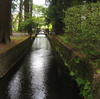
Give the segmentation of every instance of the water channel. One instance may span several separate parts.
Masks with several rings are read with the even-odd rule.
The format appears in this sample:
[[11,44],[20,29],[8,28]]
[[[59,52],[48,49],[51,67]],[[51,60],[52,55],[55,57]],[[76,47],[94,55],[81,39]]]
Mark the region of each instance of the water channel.
[[59,63],[56,58],[54,52],[54,50],[50,43],[45,35],[37,35],[32,45],[32,46],[26,55],[14,66],[6,76],[1,79],[0,80],[0,99],[82,99],[79,95],[79,91],[75,83],[69,76],[64,74],[61,62]]

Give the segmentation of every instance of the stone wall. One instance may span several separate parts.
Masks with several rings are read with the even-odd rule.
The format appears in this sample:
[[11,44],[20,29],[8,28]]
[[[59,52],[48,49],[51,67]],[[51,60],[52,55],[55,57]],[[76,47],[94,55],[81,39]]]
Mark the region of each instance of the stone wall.
[[54,47],[57,52],[60,56],[64,63],[67,69],[68,68],[70,72],[71,77],[72,75],[75,81],[76,80],[77,83],[80,89],[81,93],[81,94],[84,98],[85,99],[100,99],[100,80],[96,78],[98,78],[99,77],[100,79],[100,75],[96,73],[95,68],[90,64],[88,60],[86,60],[84,55],[83,55],[79,52],[77,52],[74,48],[69,45],[64,43],[60,38],[55,36],[47,35],[49,40],[50,40],[51,43]]
[[32,40],[29,36],[25,38],[13,45],[6,49],[5,49],[1,52],[0,53],[0,78],[4,76],[12,67],[13,65],[14,67],[14,65],[22,56],[26,51],[27,50],[29,46],[31,46],[33,39]]

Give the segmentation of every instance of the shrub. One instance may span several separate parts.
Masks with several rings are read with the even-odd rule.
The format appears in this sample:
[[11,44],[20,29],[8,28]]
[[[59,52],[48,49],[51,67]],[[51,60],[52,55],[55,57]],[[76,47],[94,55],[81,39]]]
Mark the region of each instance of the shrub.
[[75,6],[70,8],[66,11],[65,12],[65,19],[64,17],[65,29],[64,27],[66,37],[66,41],[73,45],[78,50],[86,54],[94,56],[98,56],[100,53],[100,49],[99,51],[100,47],[100,3],[98,2],[99,3],[94,3],[82,5]]

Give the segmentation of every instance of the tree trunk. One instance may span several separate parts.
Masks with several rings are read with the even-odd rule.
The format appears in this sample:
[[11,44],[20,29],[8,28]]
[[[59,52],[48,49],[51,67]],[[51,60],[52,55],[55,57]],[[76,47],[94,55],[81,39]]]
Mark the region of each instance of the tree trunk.
[[29,0],[25,0],[24,3],[24,9],[25,7],[24,12],[24,18],[29,18]]
[[[24,19],[24,21],[27,21],[27,19],[31,18],[32,12],[32,3],[31,5],[32,1],[33,0],[25,0],[24,4],[25,8]],[[27,25],[25,31],[26,31],[30,34],[32,31],[31,19],[30,21]],[[30,12],[31,12],[31,13],[30,14]]]
[[[29,9],[30,17],[32,17],[32,10],[33,0],[30,0]],[[31,22],[29,28],[30,26],[30,31],[32,34],[32,24],[31,23],[33,22]]]
[[30,0],[30,15],[32,18],[32,7],[33,3],[32,5],[33,1],[34,0]]
[[23,0],[20,0],[20,4],[19,11],[19,22],[18,31],[21,31],[20,25],[22,21],[22,16],[23,4]]
[[0,43],[4,43],[9,44],[10,43],[10,39],[11,25],[11,0],[0,0],[1,4],[0,13]]

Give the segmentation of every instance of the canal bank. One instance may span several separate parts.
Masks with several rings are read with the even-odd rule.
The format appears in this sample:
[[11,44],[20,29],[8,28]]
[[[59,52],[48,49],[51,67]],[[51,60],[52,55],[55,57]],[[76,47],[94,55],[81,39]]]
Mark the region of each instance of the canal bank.
[[0,50],[0,78],[2,78],[14,65],[26,52],[31,45],[35,37],[34,35],[32,38],[29,36],[27,36],[22,39],[18,41],[13,43],[14,44],[9,45],[3,49]]
[[60,38],[55,36],[47,35],[49,40],[50,40],[51,43],[54,47],[57,52],[60,56],[63,61],[64,65],[65,63],[65,68],[64,68],[66,72],[66,68],[70,70],[68,71],[71,73],[69,73],[77,83],[80,89],[80,94],[86,99],[100,99],[100,79],[99,81],[100,74],[96,72],[96,69],[90,64],[89,63],[84,57],[81,53],[77,52],[74,48],[69,45],[64,43]]

